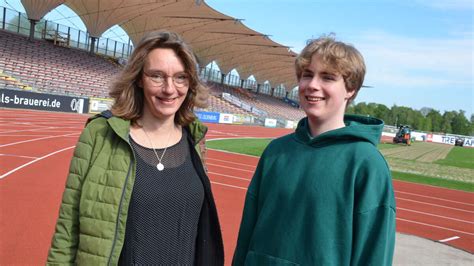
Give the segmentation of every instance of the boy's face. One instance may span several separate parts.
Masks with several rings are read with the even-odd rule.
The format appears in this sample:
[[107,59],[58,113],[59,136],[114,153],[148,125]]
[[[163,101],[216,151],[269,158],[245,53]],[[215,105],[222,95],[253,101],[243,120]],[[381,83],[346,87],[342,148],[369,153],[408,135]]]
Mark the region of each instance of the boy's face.
[[324,123],[328,125],[335,124],[343,122],[343,120],[347,99],[351,97],[354,92],[347,92],[344,80],[341,74],[323,64],[319,55],[314,54],[311,59],[310,65],[304,70],[299,81],[299,94],[300,104],[308,117],[312,121],[317,122],[317,124]]

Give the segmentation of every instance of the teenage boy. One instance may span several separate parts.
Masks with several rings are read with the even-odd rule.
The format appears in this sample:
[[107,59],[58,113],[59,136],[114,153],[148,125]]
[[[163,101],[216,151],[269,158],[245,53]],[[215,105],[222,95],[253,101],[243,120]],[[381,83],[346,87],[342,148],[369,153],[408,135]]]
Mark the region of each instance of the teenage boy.
[[384,122],[367,116],[344,115],[345,108],[355,98],[363,83],[365,72],[363,56],[352,46],[335,40],[331,37],[322,37],[308,43],[296,60],[295,65],[299,88],[300,103],[307,116],[300,121],[295,132],[272,141],[264,152],[248,189],[237,245],[233,260],[234,265],[391,265],[395,240],[395,202],[390,171],[386,161],[377,148]]

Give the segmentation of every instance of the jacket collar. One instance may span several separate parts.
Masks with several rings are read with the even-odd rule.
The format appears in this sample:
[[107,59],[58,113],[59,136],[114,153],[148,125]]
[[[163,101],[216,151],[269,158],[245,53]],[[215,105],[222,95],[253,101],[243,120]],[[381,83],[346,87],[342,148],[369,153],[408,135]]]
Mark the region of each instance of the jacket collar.
[[[121,118],[113,116],[106,120],[110,126],[119,137],[128,142],[130,129],[130,120],[125,120]],[[207,132],[208,128],[203,123],[196,119],[196,120],[189,124],[187,127],[193,139],[194,143],[199,143],[205,136]]]
[[[125,120],[119,117],[114,116],[110,110],[106,110],[101,113],[89,118],[87,122],[88,123],[94,119],[101,117],[106,118],[109,125],[119,137],[128,142],[130,129],[130,120]],[[192,122],[187,127],[193,139],[194,143],[199,143],[203,139],[207,132],[208,128],[201,122],[197,118]]]

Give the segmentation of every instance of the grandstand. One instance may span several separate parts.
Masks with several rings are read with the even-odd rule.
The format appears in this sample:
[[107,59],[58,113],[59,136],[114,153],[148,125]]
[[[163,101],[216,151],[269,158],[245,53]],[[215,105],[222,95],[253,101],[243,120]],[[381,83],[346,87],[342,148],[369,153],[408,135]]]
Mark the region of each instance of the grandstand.
[[[59,44],[49,41],[42,33],[40,38],[30,39],[20,31],[14,32],[5,29],[0,31],[0,89],[24,90],[57,95],[66,95],[78,97],[86,97],[108,98],[108,88],[112,79],[120,70],[121,66],[118,62],[123,61],[122,57],[114,57],[106,54],[101,54],[99,48],[97,53],[91,53],[87,47],[87,43],[68,46],[63,43]],[[208,69],[203,67],[201,71],[201,78],[211,87],[211,94],[209,100],[209,107],[196,111],[214,112],[247,116],[257,118],[251,120],[263,124],[266,118],[272,118],[279,121],[278,125],[285,126],[285,120],[297,121],[305,115],[302,110],[282,101],[282,96],[274,97],[270,95],[270,90],[255,90],[255,86],[240,87],[245,83],[237,77],[228,80],[236,80],[241,82],[227,84],[222,77],[220,81],[213,81]],[[238,100],[230,101],[224,94]],[[216,76],[226,76],[219,72]],[[4,12],[10,11],[4,7]],[[87,49],[80,49],[81,45]]]
[[[40,92],[64,95],[107,98],[109,82],[120,70],[120,65],[110,58],[98,55],[93,55],[83,50],[56,46],[50,42],[42,40],[28,41],[27,37],[18,34],[0,30],[0,69],[2,73],[0,88],[11,89],[30,89]],[[302,111],[287,104],[280,100],[270,96],[256,93],[227,85],[209,81],[208,84],[211,90],[208,108],[202,110],[215,112],[248,115],[256,115],[229,102],[222,98],[222,93],[229,93],[265,111],[272,118],[296,120],[302,117]]]
[[[9,75],[21,85],[32,88],[36,91],[55,94],[72,95],[90,97],[108,97],[108,83],[113,76],[119,72],[119,66],[110,60],[96,55],[91,55],[83,50],[59,47],[49,42],[42,40],[28,41],[26,36],[22,36],[17,34],[4,31],[0,31],[0,67],[5,75]],[[16,88],[13,84],[4,82],[2,86],[5,88]]]
[[[255,31],[243,25],[240,20],[215,11],[203,1],[181,0],[183,1],[162,1],[154,3],[138,3],[125,7],[115,2],[106,10],[99,9],[92,1],[80,1],[81,5],[76,5],[76,0],[63,3],[73,10],[86,24],[87,32],[43,19],[44,15],[60,4],[48,5],[44,2],[22,2],[26,14],[2,6],[0,38],[0,89],[19,89],[56,95],[107,98],[109,84],[114,75],[120,71],[120,64],[116,63],[124,61],[135,43],[147,32],[164,28],[178,32],[190,43],[201,63],[219,62],[218,71],[203,66],[200,77],[212,86],[212,94],[209,101],[210,106],[202,111],[206,111],[253,116],[260,122],[267,118],[279,119],[284,126],[284,120],[297,120],[304,116],[302,111],[282,101],[283,97],[295,98],[295,94],[288,95],[289,88],[294,88],[296,84],[293,65],[296,54],[287,47],[270,40],[267,35]],[[104,31],[114,25],[119,25],[129,36],[129,44],[117,42],[101,36]],[[171,13],[175,15],[172,21],[156,19]],[[237,101],[229,102],[229,97],[223,97],[224,91]],[[238,71],[237,77],[232,74],[234,70]],[[279,69],[278,74],[274,73],[274,69]],[[88,14],[95,14],[93,19]]]
[[286,103],[280,98],[273,97],[269,95],[261,93],[257,93],[253,91],[244,89],[238,87],[234,87],[223,84],[219,84],[214,82],[208,82],[209,87],[211,88],[211,92],[212,98],[222,98],[222,93],[227,93],[232,95],[240,99],[240,101],[248,104],[264,112],[266,116],[271,117],[283,120],[292,120],[296,121],[300,119],[305,116],[304,111],[299,108],[296,108]]

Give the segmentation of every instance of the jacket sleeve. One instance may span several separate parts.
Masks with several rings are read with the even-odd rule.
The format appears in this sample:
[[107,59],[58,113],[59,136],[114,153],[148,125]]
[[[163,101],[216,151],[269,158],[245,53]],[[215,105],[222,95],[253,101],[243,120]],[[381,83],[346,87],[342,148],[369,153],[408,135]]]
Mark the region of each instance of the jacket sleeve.
[[201,161],[203,165],[204,169],[206,173],[208,172],[207,163],[206,158],[207,160],[207,151],[206,142],[206,138],[203,138],[198,144],[198,153],[200,156]]
[[359,183],[356,193],[356,207],[354,211],[353,232],[353,241],[351,265],[392,265],[395,242],[396,221],[395,202],[393,189],[391,175],[384,159],[377,165],[372,164],[364,170],[362,179]]
[[263,158],[266,156],[262,156],[247,191],[243,213],[239,231],[237,243],[233,258],[232,265],[236,266],[240,265],[244,265],[247,253],[248,253],[251,239],[257,221],[258,215],[258,198],[259,184],[262,178]]
[[69,173],[66,181],[66,185],[63,194],[58,217],[52,241],[47,260],[47,264],[61,265],[74,263],[78,245],[79,239],[79,205],[83,181],[88,170],[92,152],[93,140],[90,130],[87,126],[83,131],[75,148],[73,157],[70,164]]

